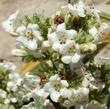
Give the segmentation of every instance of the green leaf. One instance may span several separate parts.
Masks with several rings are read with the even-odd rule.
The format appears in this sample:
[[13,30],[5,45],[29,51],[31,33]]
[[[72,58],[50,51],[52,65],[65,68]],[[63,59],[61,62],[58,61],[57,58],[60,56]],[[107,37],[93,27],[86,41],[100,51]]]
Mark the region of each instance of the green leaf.
[[36,109],[44,109],[44,106],[38,101],[40,100],[36,100],[35,103],[35,105]]
[[110,21],[110,14],[109,14],[105,12],[102,12],[98,15],[100,15],[100,17],[108,21]]
[[8,79],[8,74],[11,72],[5,69],[0,66],[0,88],[4,90],[6,90]]
[[110,5],[110,0],[106,0],[105,4],[106,3],[108,5]]

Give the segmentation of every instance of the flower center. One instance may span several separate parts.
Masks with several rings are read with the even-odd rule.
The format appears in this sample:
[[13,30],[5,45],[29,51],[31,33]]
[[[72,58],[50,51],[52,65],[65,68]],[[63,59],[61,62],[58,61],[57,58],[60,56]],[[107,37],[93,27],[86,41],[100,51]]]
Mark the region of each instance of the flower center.
[[61,87],[60,82],[59,84],[58,82],[54,84],[54,87],[56,91],[60,91]]
[[30,39],[33,39],[33,35],[32,31],[27,30],[29,31],[26,32],[26,36]]
[[70,47],[69,47],[67,51],[67,53],[71,55],[75,53],[76,51],[74,46]]
[[61,36],[59,39],[60,44],[65,44],[67,39],[65,36]]

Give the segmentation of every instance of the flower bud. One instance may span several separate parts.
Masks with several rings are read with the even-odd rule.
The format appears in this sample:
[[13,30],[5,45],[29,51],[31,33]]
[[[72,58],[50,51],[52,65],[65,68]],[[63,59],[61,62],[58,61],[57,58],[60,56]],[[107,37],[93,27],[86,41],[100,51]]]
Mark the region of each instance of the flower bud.
[[80,48],[83,53],[86,52],[92,52],[96,50],[97,48],[96,44],[90,43],[84,43],[86,44],[82,44],[81,43]]
[[49,41],[44,41],[42,45],[42,47],[47,48],[51,46]]

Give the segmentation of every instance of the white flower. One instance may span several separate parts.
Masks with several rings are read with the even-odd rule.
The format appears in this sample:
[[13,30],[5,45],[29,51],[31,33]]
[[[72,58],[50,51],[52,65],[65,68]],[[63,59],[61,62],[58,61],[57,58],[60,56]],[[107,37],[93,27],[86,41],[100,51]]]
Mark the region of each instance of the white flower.
[[96,101],[94,101],[90,102],[87,106],[87,109],[107,109],[107,108],[106,104],[102,104]]
[[88,5],[88,6],[85,7],[86,13],[86,14],[91,16],[94,20],[97,20],[94,22],[101,23],[101,20],[99,14],[101,11],[94,8],[94,6],[92,6],[92,7]]
[[44,89],[48,92],[49,92],[50,96],[50,98],[53,100],[51,101],[58,102],[60,97],[62,94],[63,93],[61,93],[63,88],[67,88],[69,84],[68,84],[66,80],[61,80],[58,74],[55,75],[50,77],[49,82],[48,82],[44,85]]
[[70,89],[65,88],[61,89],[61,93],[60,91],[62,97],[65,98],[70,98],[72,95],[72,90]]
[[39,97],[45,99],[48,97],[49,93],[47,92],[42,88],[42,89],[37,88],[33,90],[33,93],[34,95]]
[[38,46],[36,40],[34,39],[29,40],[25,37],[24,36],[20,36],[17,38],[17,42],[21,43],[23,46],[31,50],[36,50]]
[[98,33],[98,31],[96,27],[91,27],[93,28],[89,29],[89,34],[93,36],[94,38]]
[[16,67],[16,65],[11,62],[7,61],[4,61],[0,63],[0,67],[1,66],[6,69],[10,70],[15,71]]
[[89,73],[85,75],[82,82],[82,87],[87,87],[85,88],[89,87],[90,90],[98,89],[102,89],[101,90],[106,86],[102,83],[97,82],[97,80],[95,80],[95,78]]
[[73,93],[71,97],[70,98],[70,102],[71,100],[72,104],[74,104],[74,105],[86,103],[88,100],[89,89],[87,88],[81,87],[77,89],[78,90],[73,89]]
[[2,23],[2,27],[4,28],[6,32],[11,32],[12,30],[13,28],[14,30],[13,25],[13,24],[18,16],[19,12],[18,9],[16,12],[11,15],[10,15],[8,19]]
[[10,102],[10,100],[8,98],[4,100],[4,104],[9,104]]
[[65,25],[64,23],[60,24],[59,24],[56,29],[56,32],[50,33],[48,35],[48,39],[52,45],[52,48],[56,51],[60,52],[61,48],[66,44],[67,40],[71,40],[74,39],[77,34],[78,33],[74,30],[66,30]]
[[40,84],[41,80],[39,76],[32,75],[26,74],[24,78],[22,83],[25,84],[23,86],[25,89],[30,91],[36,88],[40,89]]
[[43,41],[42,46],[43,48],[47,48],[51,46],[50,42],[47,40],[45,41]]
[[99,30],[100,33],[103,33],[107,31],[110,27],[107,23],[101,23]]
[[31,50],[33,50],[37,49],[38,45],[43,39],[41,36],[41,35],[38,29],[39,29],[39,26],[37,24],[33,24],[29,23],[27,27],[23,25],[19,27],[18,28],[16,31],[18,33],[19,37],[17,39],[18,43],[19,42],[25,47]]
[[66,5],[68,6],[63,6],[62,9],[63,10],[67,13],[71,13],[74,17],[74,15],[77,16],[77,15],[81,17],[85,17],[86,15],[85,16],[85,11],[84,7],[86,6],[84,4],[81,0],[77,5],[76,3],[73,7],[71,4]]
[[11,98],[11,102],[14,103],[18,102],[17,101],[17,99],[15,98]]
[[47,100],[48,101],[47,97],[49,96],[49,93],[44,90],[46,89],[41,88],[37,88],[33,90],[32,93],[32,94],[35,100],[36,99],[40,101],[38,102],[40,102],[44,105],[46,105]]
[[99,33],[96,27],[91,27],[93,28],[89,29],[89,34],[93,37],[94,41],[94,42],[98,42],[99,38]]
[[60,90],[62,91],[60,92],[61,94],[60,100],[59,101],[62,106],[69,108],[74,105],[72,103],[70,100],[70,99],[72,95],[73,91],[70,87],[70,89],[64,88]]
[[67,99],[68,100],[64,100],[63,104],[60,104],[63,106],[68,108],[66,109],[68,109],[73,106],[74,106],[74,103],[73,105],[71,101]]
[[17,91],[19,85],[20,87],[22,80],[22,79],[18,73],[12,73],[14,74],[9,74],[9,78],[10,80],[7,84],[7,89],[10,90],[15,91],[13,92]]
[[82,83],[82,87],[88,87],[92,81],[93,82],[95,80],[93,76],[91,75],[93,74],[88,73],[86,75],[85,73]]
[[6,98],[7,96],[7,94],[4,90],[0,89],[0,97],[2,98]]
[[25,50],[21,49],[13,49],[12,52],[13,55],[16,56],[26,56],[27,54],[27,52]]
[[91,10],[93,17],[95,17],[97,22],[100,23],[101,20],[100,19],[99,13],[101,13],[101,11],[96,9],[91,9]]
[[61,49],[62,54],[64,54],[61,59],[63,63],[64,62],[66,64],[72,63],[76,63],[79,62],[80,58],[79,51],[79,45],[77,44],[72,40],[71,41],[69,40],[66,44],[66,45],[62,47],[62,51]]

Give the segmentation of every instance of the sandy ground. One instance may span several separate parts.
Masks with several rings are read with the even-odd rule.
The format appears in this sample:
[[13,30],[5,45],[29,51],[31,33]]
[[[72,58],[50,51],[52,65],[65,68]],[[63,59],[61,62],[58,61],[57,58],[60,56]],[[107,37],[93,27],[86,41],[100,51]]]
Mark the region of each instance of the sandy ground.
[[[14,12],[18,9],[20,10],[21,15],[28,14],[32,14],[36,12],[39,13],[43,13],[43,11],[45,16],[49,16],[51,15],[61,7],[59,6],[61,6],[65,4],[67,4],[67,0],[0,0],[0,23],[1,25],[1,22],[7,18],[10,14]],[[1,59],[6,59],[14,61],[16,61],[16,58],[15,58],[11,55],[11,51],[14,47],[15,49],[15,37],[11,37],[8,33],[4,32],[4,31],[0,25],[0,60]],[[108,5],[108,6],[104,4],[103,0],[94,0],[95,4],[96,4],[95,6],[99,9],[107,12],[110,13],[110,5]],[[110,47],[106,48],[105,49],[105,53],[100,54],[102,55],[105,54],[110,56],[110,52],[108,52],[110,48]],[[93,0],[88,0],[88,4],[89,3]]]

